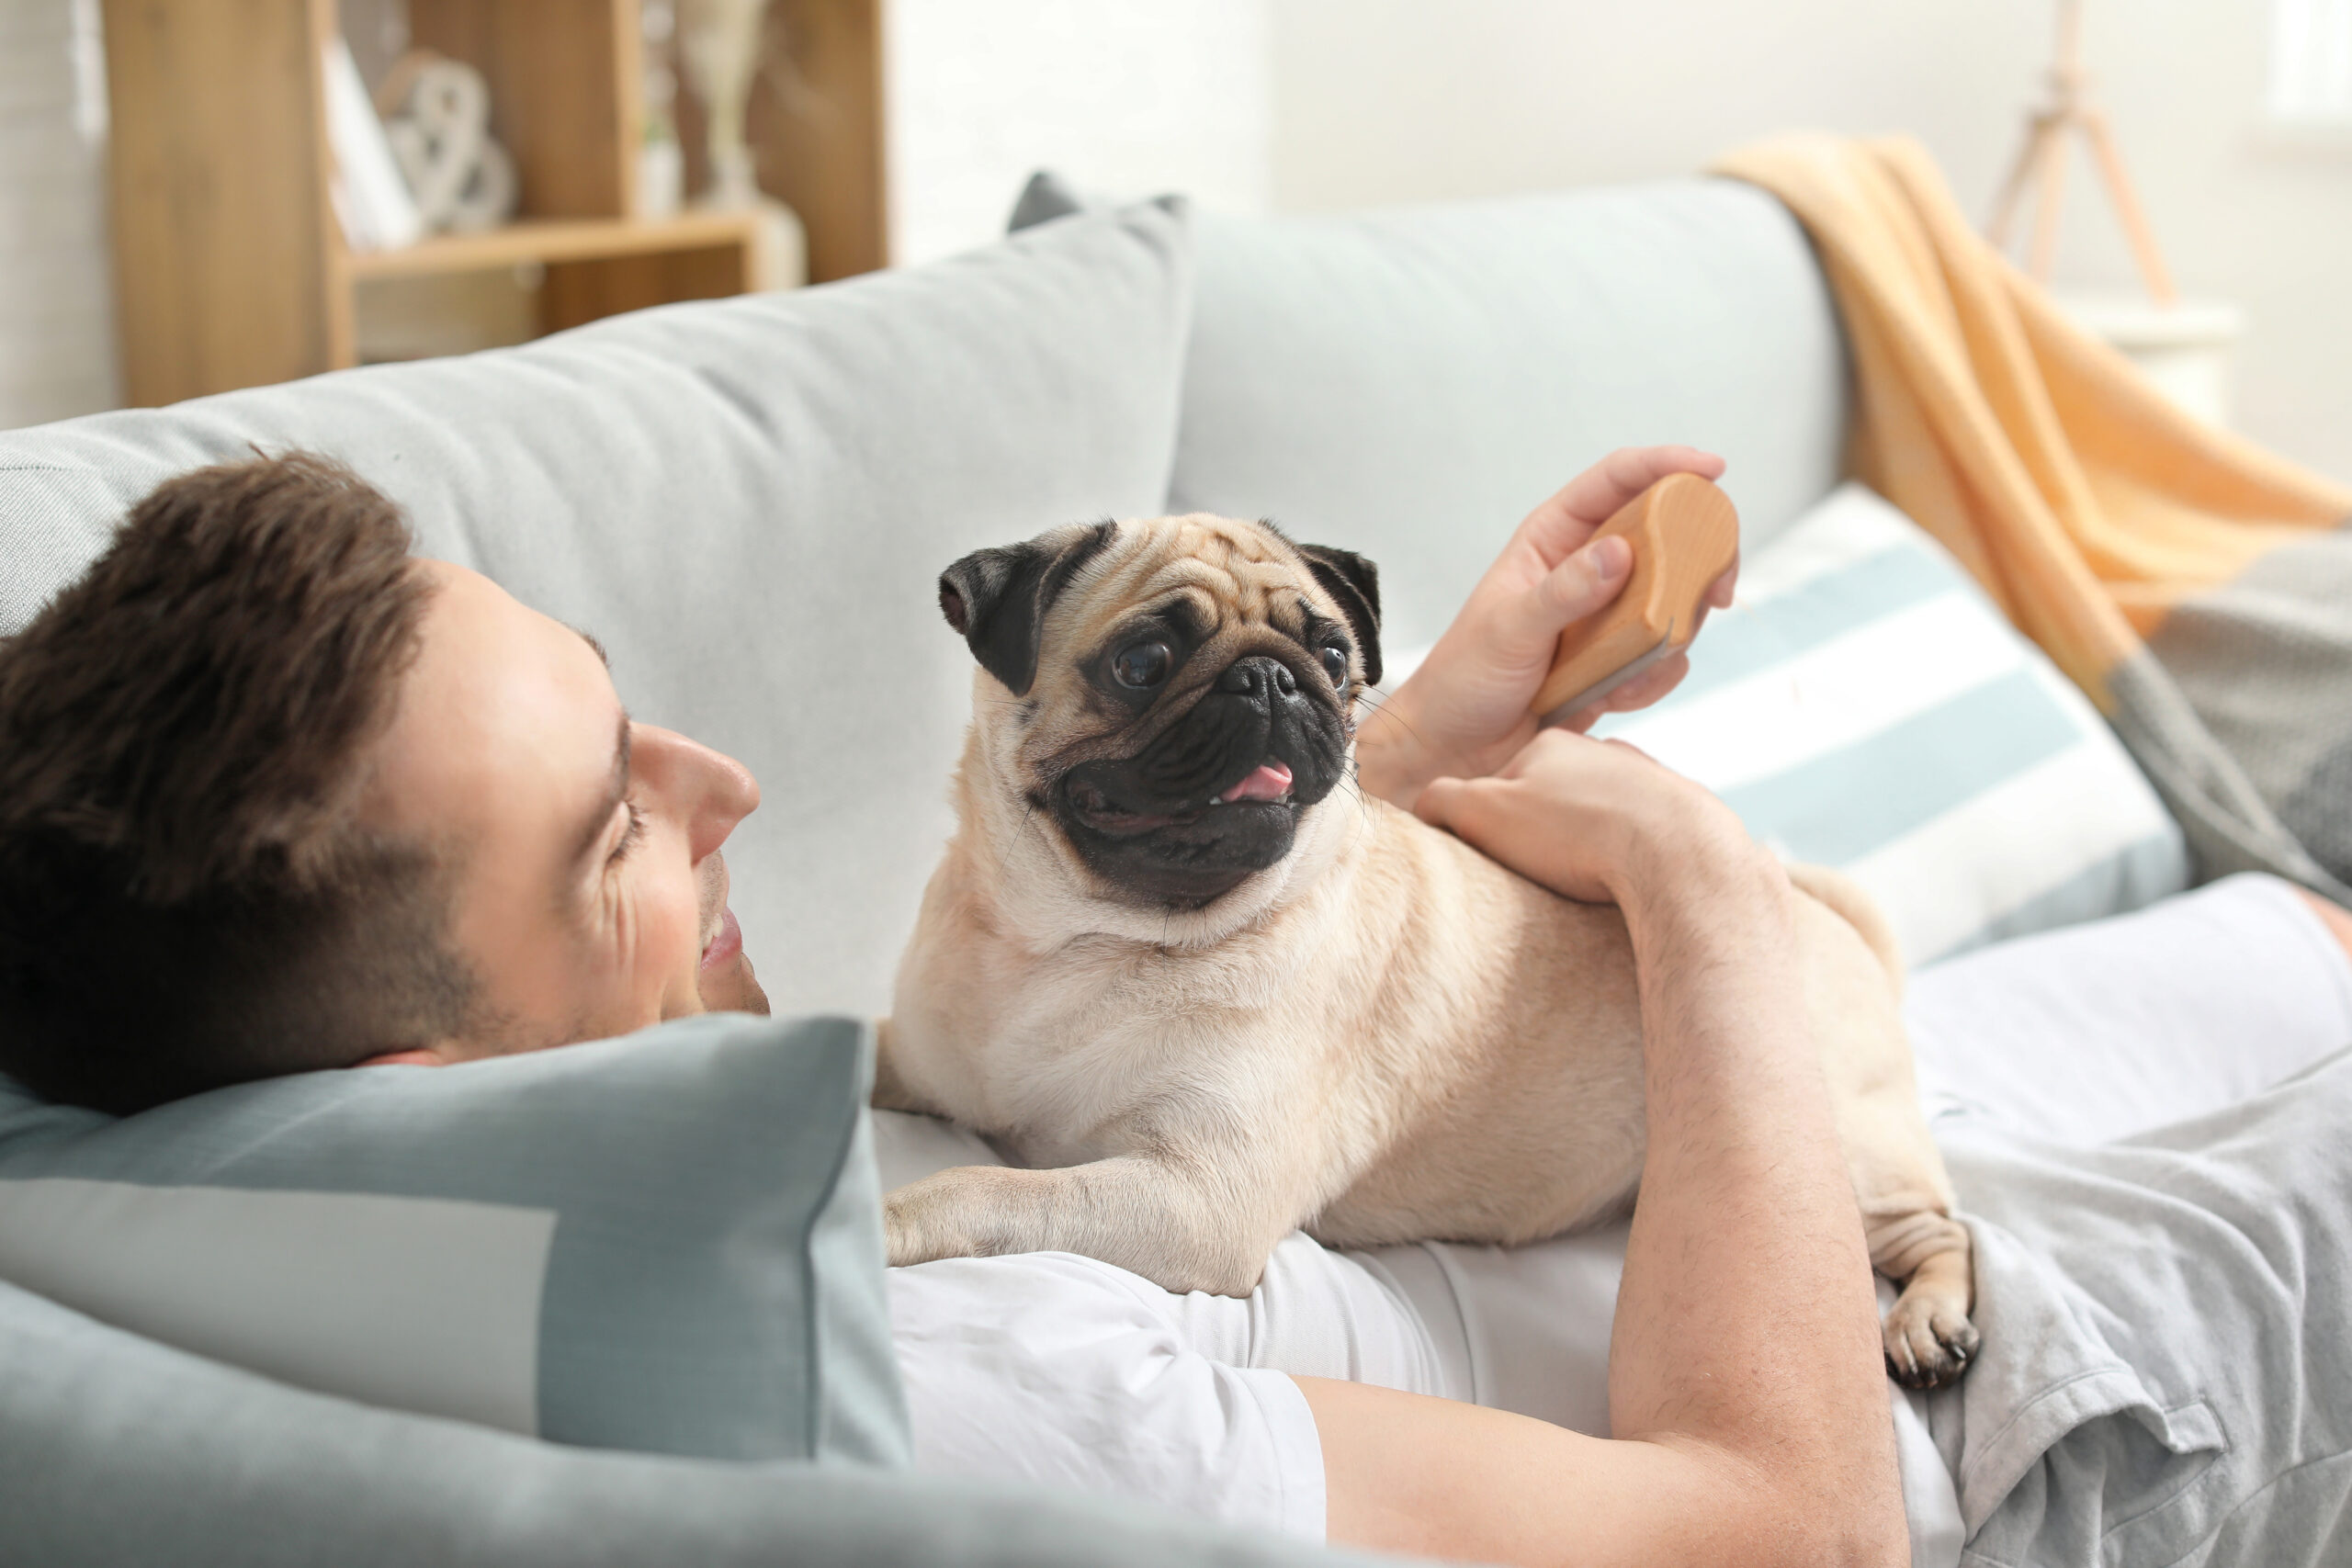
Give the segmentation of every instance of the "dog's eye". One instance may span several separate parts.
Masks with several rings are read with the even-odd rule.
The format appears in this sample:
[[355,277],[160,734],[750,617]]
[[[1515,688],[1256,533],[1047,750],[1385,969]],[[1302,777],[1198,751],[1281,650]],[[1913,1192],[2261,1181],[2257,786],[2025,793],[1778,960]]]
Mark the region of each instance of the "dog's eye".
[[1320,650],[1320,662],[1335,688],[1344,689],[1349,680],[1349,659],[1346,650],[1336,645],[1326,645]]
[[1156,641],[1133,644],[1119,651],[1113,660],[1113,674],[1120,684],[1134,689],[1147,689],[1156,686],[1165,680],[1172,665],[1172,656],[1168,645]]

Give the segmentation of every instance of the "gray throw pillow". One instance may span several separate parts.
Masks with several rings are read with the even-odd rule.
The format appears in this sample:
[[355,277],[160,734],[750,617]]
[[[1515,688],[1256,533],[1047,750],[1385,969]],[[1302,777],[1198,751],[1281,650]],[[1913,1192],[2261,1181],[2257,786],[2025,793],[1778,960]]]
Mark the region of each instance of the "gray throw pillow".
[[626,1038],[447,1067],[381,1067],[308,1074],[220,1089],[124,1119],[43,1103],[0,1078],[0,1277],[136,1334],[318,1391],[575,1444],[718,1459],[906,1463],[910,1444],[885,1301],[877,1181],[864,1103],[872,1073],[871,1028],[843,1018],[776,1021],[721,1013],[667,1024]]

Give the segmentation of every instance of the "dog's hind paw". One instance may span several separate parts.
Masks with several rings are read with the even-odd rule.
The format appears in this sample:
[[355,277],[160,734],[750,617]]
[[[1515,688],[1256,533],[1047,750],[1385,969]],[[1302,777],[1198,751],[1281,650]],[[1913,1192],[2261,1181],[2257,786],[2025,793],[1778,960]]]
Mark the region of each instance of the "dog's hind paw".
[[1888,1374],[1905,1389],[1930,1390],[1951,1385],[1965,1373],[1982,1342],[1978,1331],[1963,1312],[1958,1311],[1928,1291],[1906,1291],[1888,1314],[1883,1325],[1883,1341]]

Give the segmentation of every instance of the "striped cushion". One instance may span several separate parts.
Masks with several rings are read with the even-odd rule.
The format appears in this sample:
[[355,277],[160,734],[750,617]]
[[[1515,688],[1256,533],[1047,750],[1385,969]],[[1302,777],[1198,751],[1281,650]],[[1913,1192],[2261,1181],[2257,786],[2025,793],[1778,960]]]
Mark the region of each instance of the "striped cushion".
[[1604,718],[1594,733],[1623,738],[1721,794],[1758,838],[1791,858],[1839,867],[1865,886],[1885,908],[1915,964],[1999,939],[2135,908],[2186,886],[2188,863],[2182,834],[2131,758],[2087,701],[2006,619],[1942,548],[1873,491],[1848,484],[1745,563],[1736,606],[1712,618],[1693,649],[1689,679],[1654,709]]

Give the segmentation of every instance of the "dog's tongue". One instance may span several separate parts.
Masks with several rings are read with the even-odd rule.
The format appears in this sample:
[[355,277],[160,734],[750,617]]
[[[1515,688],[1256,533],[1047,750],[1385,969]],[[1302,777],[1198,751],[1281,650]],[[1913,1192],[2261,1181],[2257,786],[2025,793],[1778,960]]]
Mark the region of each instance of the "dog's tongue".
[[1279,800],[1288,794],[1293,781],[1292,770],[1279,761],[1261,765],[1242,781],[1219,797],[1224,804],[1250,800]]

